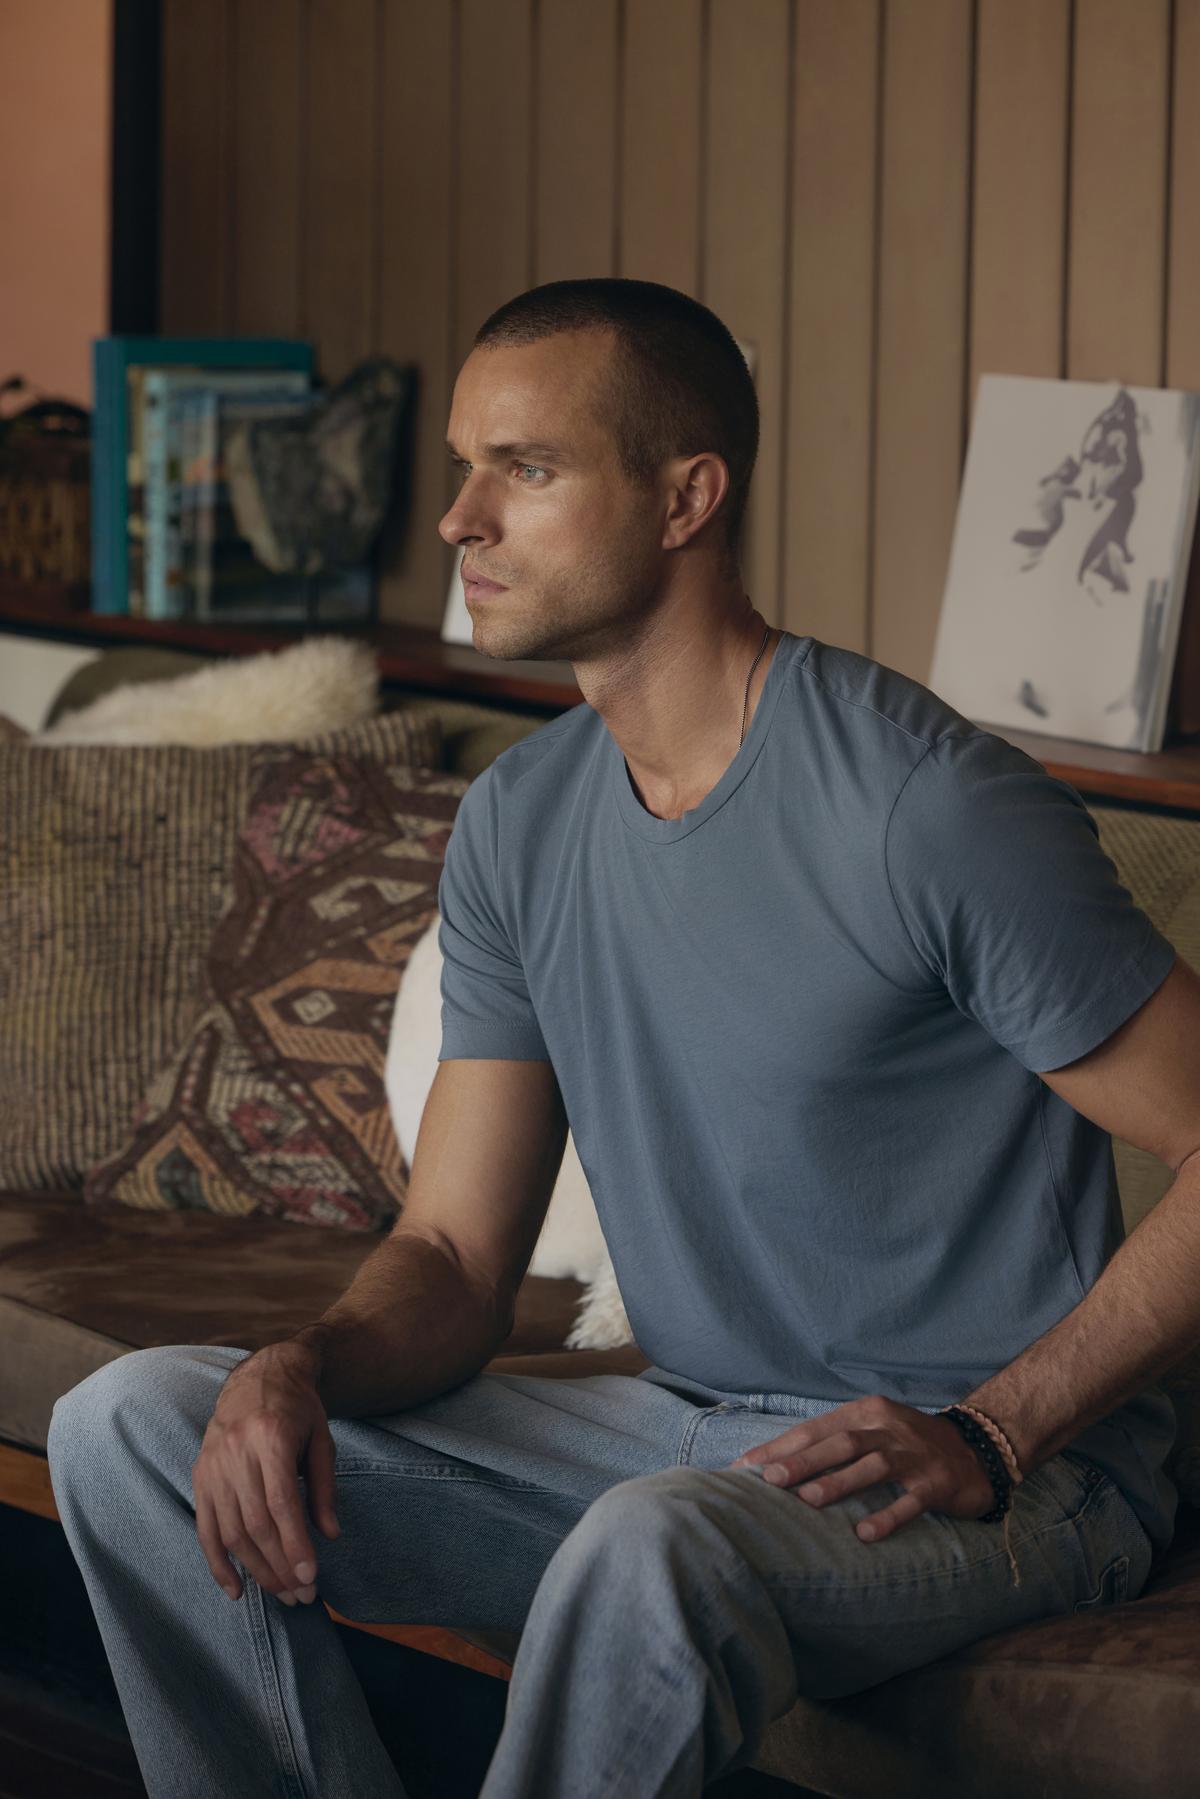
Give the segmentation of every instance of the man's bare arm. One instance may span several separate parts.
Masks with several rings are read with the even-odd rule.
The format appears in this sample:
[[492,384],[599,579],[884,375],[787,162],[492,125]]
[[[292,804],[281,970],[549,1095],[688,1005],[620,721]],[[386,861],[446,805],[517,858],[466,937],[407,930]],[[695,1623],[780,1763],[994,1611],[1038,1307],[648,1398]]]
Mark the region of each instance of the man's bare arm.
[[567,1122],[556,1078],[549,1062],[462,1059],[441,1062],[422,1116],[404,1210],[392,1231],[363,1262],[347,1290],[320,1318],[270,1349],[310,1376],[329,1416],[355,1417],[400,1411],[458,1385],[483,1368],[513,1329],[516,1295],[543,1224],[565,1147]]

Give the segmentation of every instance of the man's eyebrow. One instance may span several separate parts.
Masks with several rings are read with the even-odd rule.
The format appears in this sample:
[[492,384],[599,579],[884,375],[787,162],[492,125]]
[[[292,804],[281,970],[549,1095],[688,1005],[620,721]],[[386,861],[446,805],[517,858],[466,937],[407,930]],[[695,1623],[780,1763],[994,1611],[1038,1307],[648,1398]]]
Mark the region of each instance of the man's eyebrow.
[[[494,462],[518,457],[531,459],[536,458],[566,464],[573,460],[563,448],[549,442],[526,441],[483,445],[483,459]],[[448,439],[445,445],[452,461],[466,461]]]

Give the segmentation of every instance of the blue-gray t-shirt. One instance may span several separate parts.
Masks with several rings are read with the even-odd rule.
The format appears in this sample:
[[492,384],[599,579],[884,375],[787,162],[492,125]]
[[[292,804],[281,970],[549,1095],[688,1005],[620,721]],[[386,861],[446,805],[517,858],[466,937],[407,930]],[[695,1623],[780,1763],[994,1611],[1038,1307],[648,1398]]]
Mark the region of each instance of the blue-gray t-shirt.
[[[1175,952],[1119,883],[1080,795],[998,736],[975,726],[923,685],[855,653],[783,632],[744,742],[713,790],[679,819],[658,819],[638,800],[621,750],[597,711],[583,703],[500,754],[463,795],[439,884],[443,1040],[439,1058],[548,1059],[553,1065],[638,1346],[656,1366],[729,1393],[798,1395],[841,1403],[872,1393],[927,1409],[959,1401],[1077,1306],[1124,1237],[1110,1137],[1055,1095],[1036,1075],[1080,1058],[1109,1036],[1163,983]],[[1170,1542],[1178,1493],[1161,1468],[1177,1428],[1168,1397],[1153,1386],[1068,1443],[1110,1473],[1158,1547]]]

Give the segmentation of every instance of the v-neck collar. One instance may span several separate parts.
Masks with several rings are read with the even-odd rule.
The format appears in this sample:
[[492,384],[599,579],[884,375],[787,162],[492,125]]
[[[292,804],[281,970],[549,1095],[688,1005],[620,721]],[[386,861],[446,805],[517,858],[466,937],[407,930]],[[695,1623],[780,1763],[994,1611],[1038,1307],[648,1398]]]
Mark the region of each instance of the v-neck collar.
[[749,773],[769,733],[787,673],[803,643],[809,642],[783,629],[776,645],[748,732],[726,770],[697,806],[674,819],[662,819],[650,813],[636,795],[623,752],[607,729],[612,785],[618,811],[625,824],[643,839],[661,844],[673,842],[699,828],[726,803]]

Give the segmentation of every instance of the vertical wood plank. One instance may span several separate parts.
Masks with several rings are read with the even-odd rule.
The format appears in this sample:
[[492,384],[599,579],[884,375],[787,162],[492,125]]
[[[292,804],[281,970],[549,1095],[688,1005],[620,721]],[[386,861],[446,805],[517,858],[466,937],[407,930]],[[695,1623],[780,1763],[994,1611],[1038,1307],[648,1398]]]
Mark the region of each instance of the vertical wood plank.
[[450,6],[413,7],[400,0],[389,0],[383,16],[382,71],[387,102],[381,121],[381,208],[379,350],[418,368],[410,511],[404,529],[388,536],[380,547],[380,617],[441,628],[453,553],[436,532],[445,507],[444,479],[447,400],[451,370],[451,247],[453,227],[453,16]]
[[1200,109],[1193,100],[1200,88],[1200,0],[1175,0],[1175,39],[1172,58],[1173,87],[1167,324],[1166,335],[1165,386],[1200,390]]
[[163,57],[162,126],[163,191],[161,237],[161,319],[163,334],[222,334],[229,329],[231,118],[229,100],[229,0],[165,0],[162,21]]
[[877,412],[875,438],[875,498],[870,655],[920,681],[927,681],[953,530],[963,456],[972,40],[972,9],[957,0],[923,0],[919,6],[889,0],[884,15]]
[[843,0],[834,8],[819,0],[797,0],[792,80],[794,105],[785,441],[781,506],[782,569],[780,622],[789,629],[866,654],[868,630],[875,249],[877,201],[877,93],[880,19],[879,0]]
[[1162,382],[1169,68],[1169,0],[1076,0],[1074,46],[1067,374],[1069,378],[1157,386]]
[[233,12],[230,45],[230,79],[234,125],[231,182],[232,330],[244,335],[294,335],[300,328],[300,204],[303,0],[237,0]]
[[737,337],[756,345],[756,380],[760,409],[760,444],[746,520],[742,581],[766,621],[781,622],[778,516],[782,423],[784,304],[787,258],[786,170],[787,166],[789,34],[787,0],[711,0],[708,55],[708,151],[701,297]]
[[316,341],[321,375],[334,383],[371,350],[375,331],[377,192],[377,137],[379,65],[376,0],[307,0],[306,109],[303,137],[303,179],[302,330]]
[[701,148],[701,0],[626,0],[622,57],[621,182],[617,273],[625,277],[660,282],[695,296],[699,289],[699,236]]
[[1056,378],[1061,375],[1064,307],[1070,65],[1070,0],[979,0],[976,90],[970,320],[970,360],[967,393],[968,428],[980,372],[1013,373]]
[[532,285],[531,138],[532,8],[529,0],[508,0],[500,7],[491,0],[462,0],[459,60],[462,102],[459,111],[459,170],[456,252],[455,373],[468,353],[475,333],[492,310]]
[[541,6],[537,21],[534,250],[534,283],[614,274],[617,95],[617,0],[554,0]]
[[[1165,386],[1200,390],[1200,206],[1200,112],[1191,99],[1200,89],[1200,0],[1175,0],[1174,15],[1175,32],[1171,61],[1173,95],[1170,158],[1170,205],[1168,247]],[[1167,726],[1176,733],[1200,734],[1200,554],[1193,548],[1172,693]]]

